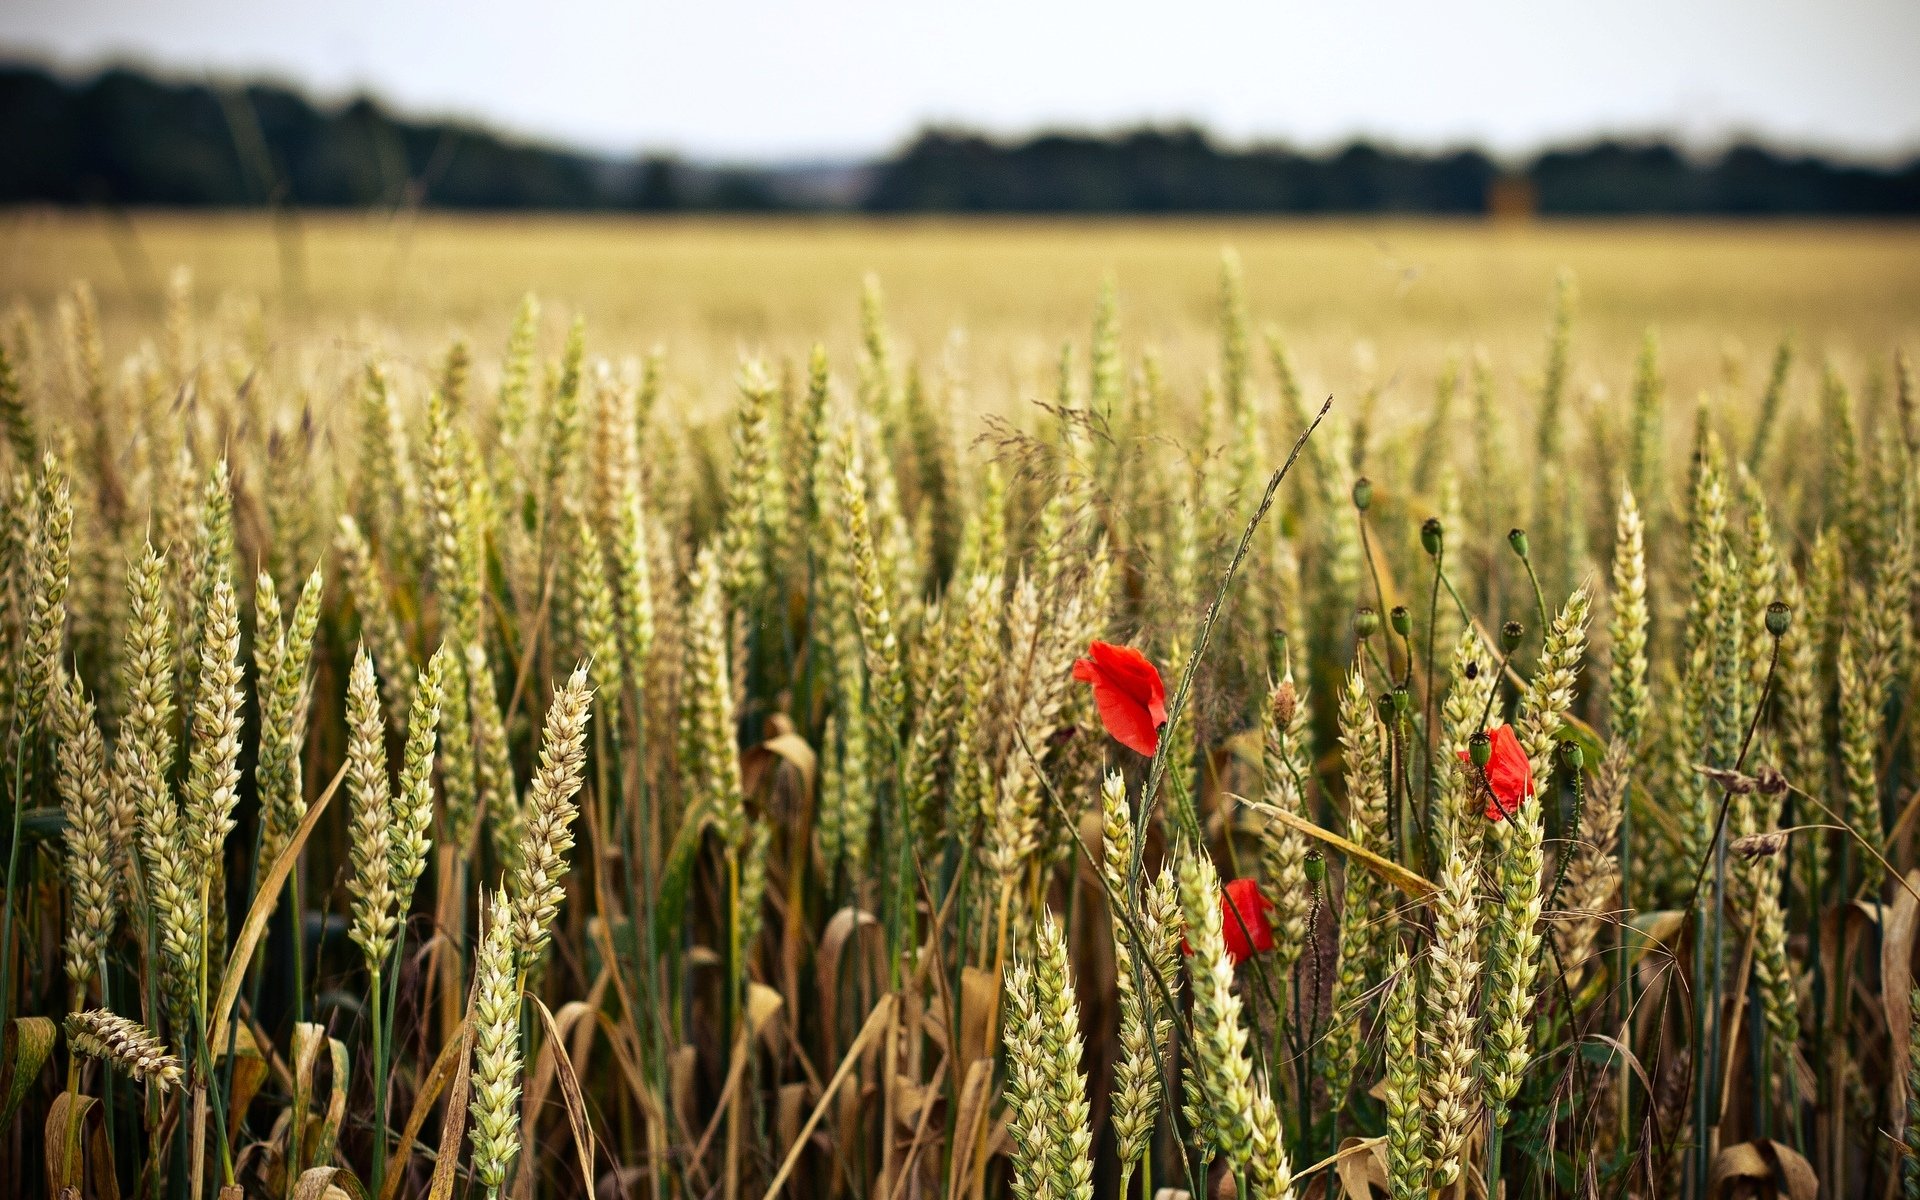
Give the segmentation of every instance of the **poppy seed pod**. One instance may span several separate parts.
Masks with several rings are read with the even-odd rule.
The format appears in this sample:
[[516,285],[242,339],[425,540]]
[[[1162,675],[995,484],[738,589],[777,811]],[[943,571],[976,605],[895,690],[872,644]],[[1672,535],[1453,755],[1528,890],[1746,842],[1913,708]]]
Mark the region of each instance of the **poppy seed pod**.
[[1420,534],[1421,542],[1424,549],[1430,556],[1438,556],[1443,548],[1444,539],[1442,522],[1436,517],[1429,517],[1422,524]]
[[1518,647],[1524,636],[1525,630],[1523,625],[1518,620],[1508,620],[1502,624],[1500,632],[1500,643],[1504,653],[1510,654]]
[[1584,766],[1584,754],[1580,745],[1576,741],[1567,740],[1559,743],[1558,752],[1563,767],[1568,771],[1578,773]]
[[1305,876],[1310,884],[1317,885],[1323,881],[1325,876],[1325,862],[1321,853],[1317,849],[1309,852],[1304,863]]
[[1412,705],[1412,695],[1410,689],[1403,684],[1395,688],[1391,694],[1392,703],[1399,716],[1404,717],[1411,713]]
[[1474,766],[1484,770],[1491,760],[1492,744],[1490,735],[1484,731],[1474,733],[1469,739],[1468,748],[1469,757]]
[[1377,716],[1384,726],[1394,724],[1396,720],[1397,708],[1391,692],[1379,695],[1375,701]]
[[1410,635],[1412,627],[1412,623],[1410,610],[1404,605],[1397,605],[1389,611],[1389,619],[1391,626],[1395,633],[1404,638]]
[[1372,485],[1369,479],[1363,476],[1356,480],[1352,488],[1352,499],[1356,508],[1363,513],[1369,508],[1372,494]]
[[1379,622],[1377,613],[1369,606],[1362,606],[1356,611],[1354,625],[1356,636],[1363,641],[1371,637],[1377,631]]
[[1776,639],[1782,637],[1791,628],[1792,608],[1784,602],[1776,600],[1767,606],[1765,618],[1765,625],[1768,633]]
[[1522,529],[1516,527],[1510,530],[1507,537],[1510,546],[1518,557],[1525,559],[1529,557],[1529,544],[1526,532]]

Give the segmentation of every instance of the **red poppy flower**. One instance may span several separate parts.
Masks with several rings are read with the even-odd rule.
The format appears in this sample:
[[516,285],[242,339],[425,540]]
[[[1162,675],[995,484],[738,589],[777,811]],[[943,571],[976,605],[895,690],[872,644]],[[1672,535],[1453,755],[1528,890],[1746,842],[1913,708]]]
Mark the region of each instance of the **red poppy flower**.
[[[1276,906],[1260,892],[1257,881],[1247,878],[1231,880],[1224,887],[1221,900],[1223,934],[1230,960],[1236,967],[1254,954],[1271,950],[1273,946],[1273,929],[1266,913]],[[1191,947],[1183,937],[1182,954],[1192,954]]]
[[1073,678],[1091,684],[1104,727],[1116,740],[1139,753],[1151,757],[1157,750],[1159,729],[1167,722],[1164,685],[1156,668],[1143,654],[1129,647],[1095,641],[1090,644],[1089,656],[1074,663]]
[[[1500,821],[1518,812],[1520,806],[1533,790],[1530,764],[1512,728],[1505,723],[1488,731],[1491,745],[1491,756],[1485,769],[1490,795],[1484,814],[1489,821]],[[1458,756],[1464,761],[1471,761],[1468,752],[1462,750]]]

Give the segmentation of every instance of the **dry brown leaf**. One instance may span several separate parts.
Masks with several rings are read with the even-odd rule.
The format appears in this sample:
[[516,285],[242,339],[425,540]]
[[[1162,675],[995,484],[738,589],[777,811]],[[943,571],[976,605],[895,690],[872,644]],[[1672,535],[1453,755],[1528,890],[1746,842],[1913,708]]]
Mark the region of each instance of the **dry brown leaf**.
[[[882,931],[877,918],[870,912],[849,906],[841,909],[828,921],[819,941],[818,970],[823,1025],[827,1033],[830,1050],[840,1026],[838,1001],[841,987],[842,959],[848,945],[861,931],[870,929],[877,935]],[[876,937],[868,940],[876,956],[883,952]],[[875,978],[879,980],[881,964],[876,960],[874,964]]]
[[212,1043],[215,1054],[224,1052],[228,1037],[229,1017],[246,978],[255,948],[285,888],[285,883],[307,840],[345,778],[347,768],[344,762],[329,784],[312,803],[274,862],[258,881],[253,902],[242,925],[228,961],[228,967],[211,1013]]
[[1338,850],[1351,861],[1357,861],[1371,872],[1416,900],[1423,900],[1439,890],[1432,882],[1392,861],[1293,813],[1271,805],[1235,796],[1234,800]]
[[1377,1187],[1384,1192],[1389,1188],[1385,1153],[1384,1138],[1363,1138],[1351,1137],[1343,1140],[1335,1157],[1334,1167],[1347,1200],[1372,1200],[1372,1188]]
[[810,1102],[811,1086],[804,1082],[782,1084],[777,1092],[775,1129],[781,1145],[792,1145],[797,1140],[805,1112]]
[[0,1126],[10,1126],[13,1115],[51,1054],[57,1041],[57,1027],[51,1019],[35,1016],[9,1020],[0,1034]]
[[770,1050],[777,1049],[779,1028],[777,1021],[785,1003],[784,997],[775,989],[764,984],[749,981],[745,1009],[748,1027],[752,1034],[761,1038]]
[[239,1023],[235,1025],[234,1050],[230,1056],[234,1059],[231,1088],[228,1103],[230,1135],[235,1147],[244,1131],[244,1115],[263,1084],[269,1072],[268,1065],[261,1053],[250,1025]]
[[304,1171],[297,1181],[290,1200],[368,1200],[366,1188],[352,1171],[344,1167],[322,1166]]
[[461,1027],[456,1071],[445,1109],[446,1114],[434,1169],[426,1200],[448,1200],[455,1183],[455,1172],[468,1115],[467,1098],[470,1080],[474,991],[470,987],[466,1018]]
[[989,1045],[988,1022],[1000,991],[1000,979],[998,973],[988,968],[966,967],[962,972],[960,1051],[956,1061],[964,1067],[970,1067],[975,1061],[991,1057],[992,1049]]
[[415,1141],[436,1100],[460,1067],[467,1042],[468,1023],[463,1019],[453,1032],[420,1085],[411,1111],[389,1159],[379,1200],[393,1200]]
[[668,1077],[671,1099],[677,1121],[684,1130],[698,1129],[694,1114],[694,1092],[699,1050],[694,1046],[689,1044],[677,1047],[669,1056]]
[[1725,1147],[1714,1159],[1709,1178],[1709,1200],[1775,1200],[1815,1200],[1819,1193],[1818,1178],[1808,1160],[1791,1148],[1776,1141],[1757,1140]]
[[[1881,944],[1882,1005],[1891,1043],[1890,1061],[1897,1063],[1908,1062],[1911,1038],[1911,1011],[1912,961],[1916,923],[1920,918],[1920,902],[1909,889],[1897,891],[1886,917]],[[1905,1071],[1891,1071],[1892,1112],[1904,1112],[1907,1105],[1907,1079]],[[1920,885],[1920,869],[1908,873],[1909,884]]]
[[[566,1050],[563,1035],[557,1026],[553,1015],[537,996],[530,996],[546,1032],[546,1043],[542,1054],[550,1051],[559,1082],[564,1107],[568,1116],[584,1187],[590,1200],[594,1193],[593,1163],[595,1156],[595,1143],[587,1110],[577,1074]],[[586,1005],[577,1002],[564,1007],[578,1011],[572,1014],[575,1019],[589,1011]]]
[[867,1045],[891,1025],[896,1004],[896,996],[890,992],[881,996],[866,1020],[859,1034],[844,1056],[809,1118],[791,1144],[783,1162],[764,1195],[764,1200],[773,1200],[780,1192],[804,1148],[806,1140],[823,1117],[833,1097],[853,1071]]
[[969,1065],[963,1078],[954,1125],[948,1195],[960,1195],[964,1185],[972,1176],[973,1149],[978,1142],[982,1124],[988,1112],[991,1100],[991,1060],[982,1058]]
[[45,1129],[48,1188],[58,1194],[86,1195],[89,1178],[92,1184],[91,1193],[98,1200],[119,1200],[118,1184],[104,1126],[104,1111],[94,1098],[69,1091],[60,1093],[50,1108]]

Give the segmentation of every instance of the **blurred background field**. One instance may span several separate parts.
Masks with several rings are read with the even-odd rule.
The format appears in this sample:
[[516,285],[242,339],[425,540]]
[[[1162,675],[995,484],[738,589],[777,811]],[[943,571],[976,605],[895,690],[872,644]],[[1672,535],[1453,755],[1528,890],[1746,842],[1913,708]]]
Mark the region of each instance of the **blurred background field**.
[[321,215],[297,217],[148,213],[116,217],[22,209],[0,219],[0,299],[44,311],[78,278],[93,283],[109,345],[124,351],[160,315],[170,271],[189,267],[201,305],[237,312],[256,301],[282,332],[324,328],[341,372],[354,369],[373,345],[404,358],[436,354],[456,332],[484,347],[503,343],[515,301],[527,291],[540,296],[553,333],[576,312],[588,317],[596,349],[617,358],[661,346],[683,403],[711,391],[719,401],[742,352],[797,359],[815,339],[844,354],[858,337],[858,292],[865,274],[878,277],[902,351],[937,370],[960,331],[973,402],[988,409],[1046,394],[1063,340],[1084,340],[1093,298],[1103,279],[1114,279],[1129,340],[1158,349],[1180,394],[1193,394],[1217,360],[1218,260],[1228,246],[1241,256],[1254,320],[1281,330],[1312,390],[1380,392],[1385,413],[1405,394],[1424,404],[1447,357],[1485,350],[1499,371],[1537,361],[1555,275],[1565,267],[1577,281],[1574,394],[1589,399],[1624,393],[1643,332],[1658,332],[1671,396],[1749,383],[1756,393],[1777,340],[1791,334],[1803,364],[1828,360],[1857,378],[1920,327],[1920,228],[1910,223],[1563,222],[1502,225],[1474,221],[738,218]]

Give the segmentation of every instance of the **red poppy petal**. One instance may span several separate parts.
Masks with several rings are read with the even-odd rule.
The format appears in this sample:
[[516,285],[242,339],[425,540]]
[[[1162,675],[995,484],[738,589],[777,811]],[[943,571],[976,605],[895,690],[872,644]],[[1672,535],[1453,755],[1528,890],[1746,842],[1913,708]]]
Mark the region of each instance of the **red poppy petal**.
[[1530,766],[1527,757],[1511,727],[1504,724],[1491,731],[1492,754],[1487,770],[1489,786],[1509,812],[1516,811],[1533,789]]
[[1075,680],[1088,683],[1095,683],[1099,677],[1099,670],[1095,663],[1089,659],[1083,658],[1075,661],[1072,671],[1072,676]]
[[1158,732],[1146,709],[1126,693],[1101,678],[1093,682],[1094,697],[1104,726],[1113,737],[1124,745],[1143,755],[1152,756],[1158,748]]
[[1115,685],[1123,689],[1143,708],[1147,708],[1155,698],[1164,696],[1164,690],[1157,670],[1149,660],[1137,650],[1130,647],[1096,641],[1090,644],[1090,656],[1101,672],[1107,675]]
[[1229,916],[1224,925],[1225,944],[1230,960],[1236,967],[1252,955],[1253,950],[1239,924]]
[[1237,879],[1227,883],[1223,896],[1223,925],[1229,950],[1236,964],[1255,953],[1271,950],[1273,946],[1273,931],[1265,912],[1274,906],[1260,891],[1256,880]]

